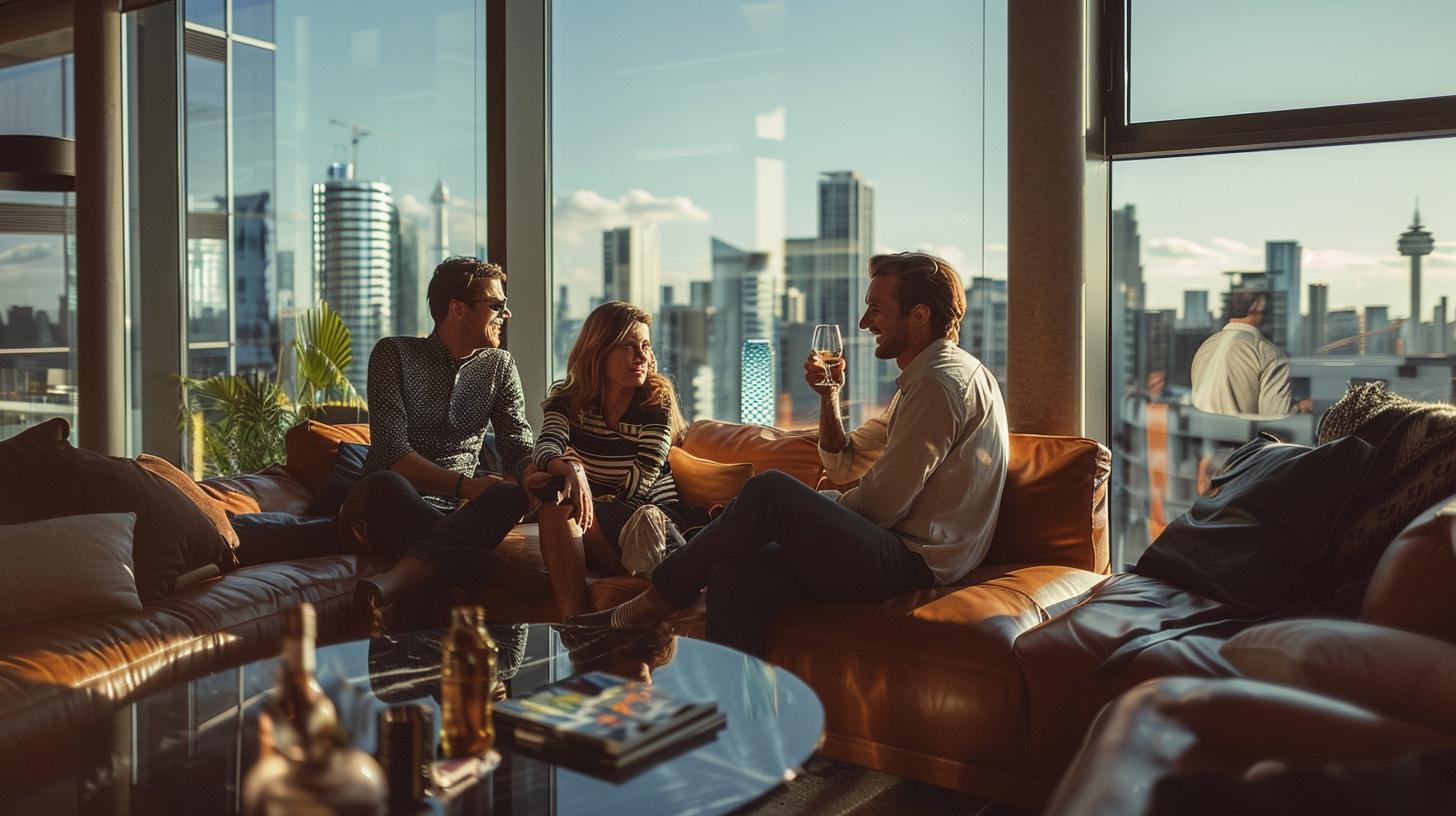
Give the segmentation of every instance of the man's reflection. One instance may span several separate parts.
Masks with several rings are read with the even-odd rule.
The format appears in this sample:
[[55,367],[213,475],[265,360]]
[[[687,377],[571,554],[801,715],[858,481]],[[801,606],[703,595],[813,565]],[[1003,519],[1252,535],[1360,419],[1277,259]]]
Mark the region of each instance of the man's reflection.
[[644,631],[616,630],[597,627],[582,627],[562,625],[558,629],[561,641],[568,651],[568,657],[576,674],[600,671],[626,678],[651,683],[651,671],[672,662],[676,654],[677,644],[670,627],[664,624]]
[[1312,399],[1292,400],[1288,360],[1283,351],[1261,333],[1269,300],[1268,291],[1249,288],[1235,288],[1229,293],[1228,304],[1229,321],[1223,329],[1206,339],[1195,354],[1192,365],[1192,402],[1195,408],[1206,412],[1249,417],[1278,417],[1297,412],[1308,413],[1312,410]]

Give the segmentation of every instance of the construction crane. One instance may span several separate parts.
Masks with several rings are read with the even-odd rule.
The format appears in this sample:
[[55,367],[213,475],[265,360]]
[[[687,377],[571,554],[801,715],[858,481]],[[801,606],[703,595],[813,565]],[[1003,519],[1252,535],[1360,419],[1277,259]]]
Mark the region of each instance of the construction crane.
[[355,122],[347,122],[337,118],[330,118],[330,124],[349,128],[351,136],[352,164],[356,177],[359,171],[359,150],[360,140],[367,136],[378,136],[403,141],[404,137],[389,132],[371,128]]

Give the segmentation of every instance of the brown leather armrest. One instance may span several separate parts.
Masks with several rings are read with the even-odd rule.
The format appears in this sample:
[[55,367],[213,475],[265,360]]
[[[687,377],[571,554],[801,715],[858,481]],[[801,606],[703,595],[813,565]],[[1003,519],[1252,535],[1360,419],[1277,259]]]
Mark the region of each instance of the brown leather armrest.
[[1154,783],[1164,775],[1182,771],[1219,771],[1241,775],[1259,761],[1276,760],[1291,766],[1344,762],[1372,762],[1392,759],[1408,751],[1456,745],[1453,737],[1401,722],[1322,696],[1272,684],[1240,679],[1215,680],[1175,678],[1144,683],[1107,706],[1099,716],[1077,758],[1062,779],[1046,812],[1056,814],[1125,814],[1145,812]]
[[1456,643],[1456,594],[1450,590],[1456,583],[1456,497],[1451,497],[1429,509],[1407,526],[1387,549],[1373,576],[1363,604],[1361,620],[1414,632]]

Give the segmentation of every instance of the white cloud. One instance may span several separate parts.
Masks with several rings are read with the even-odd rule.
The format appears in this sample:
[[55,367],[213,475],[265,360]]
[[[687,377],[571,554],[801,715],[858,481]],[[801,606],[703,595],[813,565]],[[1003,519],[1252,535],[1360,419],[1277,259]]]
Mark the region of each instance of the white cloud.
[[965,275],[968,270],[965,251],[954,245],[932,245],[923,248],[923,251],[941,258],[948,262],[958,271]]
[[1194,241],[1174,236],[1159,238],[1152,238],[1147,241],[1147,254],[1155,257],[1176,259],[1195,258],[1224,259],[1224,254],[1204,246]]
[[1251,255],[1256,256],[1261,254],[1261,250],[1238,240],[1222,237],[1216,237],[1211,240],[1214,246],[1227,252],[1244,255]]
[[397,205],[400,212],[404,216],[423,221],[432,217],[434,206],[425,204],[418,197],[411,193],[406,193],[398,199]]
[[34,242],[16,244],[0,252],[0,264],[11,265],[19,265],[33,263],[50,259],[58,255],[58,248],[53,244]]
[[629,191],[619,198],[608,198],[592,190],[575,190],[557,197],[553,203],[554,235],[557,243],[573,244],[583,237],[607,229],[624,226],[675,222],[708,223],[710,215],[685,196],[655,196],[644,189],[636,188]]

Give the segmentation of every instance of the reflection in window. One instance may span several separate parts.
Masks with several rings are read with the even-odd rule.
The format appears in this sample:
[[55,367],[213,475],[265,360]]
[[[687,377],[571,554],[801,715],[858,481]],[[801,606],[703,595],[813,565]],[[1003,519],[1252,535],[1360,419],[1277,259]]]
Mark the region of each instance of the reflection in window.
[[189,212],[223,212],[226,208],[226,102],[225,69],[222,62],[193,54],[188,54],[185,61],[187,184],[187,208]]
[[[1456,141],[1432,140],[1121,163],[1113,171],[1112,272],[1113,525],[1120,565],[1132,563],[1167,522],[1185,510],[1225,456],[1264,428],[1285,441],[1312,444],[1320,415],[1355,383],[1383,380],[1391,392],[1421,401],[1451,402],[1456,374],[1456,346],[1451,303],[1456,294]],[[1263,350],[1283,361],[1282,384],[1268,376],[1249,386],[1257,400],[1250,406],[1201,398],[1202,354],[1221,340]],[[1283,403],[1260,401],[1274,385],[1284,390]]]
[[[971,301],[960,341],[1005,380],[1004,154],[1004,3],[936,3],[907,19],[884,4],[861,1],[786,10],[781,4],[647,2],[629,5],[563,0],[553,4],[554,325],[555,379],[564,375],[565,361],[586,313],[604,299],[630,299],[653,314],[658,367],[674,379],[686,417],[740,420],[746,394],[759,395],[763,382],[746,382],[741,360],[748,341],[770,341],[773,423],[784,427],[815,424],[820,402],[802,378],[815,324],[839,324],[846,343],[848,420],[858,423],[884,408],[895,391],[895,362],[875,359],[873,338],[859,330],[869,257],[877,251],[922,250],[945,256],[960,272]],[[866,60],[862,57],[875,30],[892,30],[914,46],[915,59]],[[841,104],[843,89],[853,89],[853,105]]]
[[[75,287],[74,195],[66,193],[0,191],[0,439],[7,438],[34,424],[59,415],[75,424],[77,396],[74,359]],[[72,57],[67,55],[0,67],[0,131],[14,134],[73,136]]]

